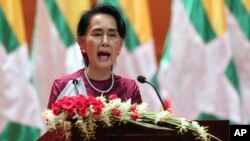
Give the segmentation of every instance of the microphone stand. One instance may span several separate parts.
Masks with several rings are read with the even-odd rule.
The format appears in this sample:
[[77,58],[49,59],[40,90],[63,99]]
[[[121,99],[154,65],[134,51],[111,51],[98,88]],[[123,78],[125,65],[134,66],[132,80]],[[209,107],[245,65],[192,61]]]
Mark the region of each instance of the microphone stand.
[[158,98],[159,98],[162,105],[165,111],[166,110],[167,110],[160,96],[160,95],[154,85],[153,85],[147,81],[145,79],[145,82],[152,86],[157,94]]

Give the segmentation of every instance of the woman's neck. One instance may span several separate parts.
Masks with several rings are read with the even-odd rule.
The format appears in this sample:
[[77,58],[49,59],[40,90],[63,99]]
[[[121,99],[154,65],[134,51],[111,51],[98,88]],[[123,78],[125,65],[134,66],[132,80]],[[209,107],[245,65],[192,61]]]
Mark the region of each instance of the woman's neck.
[[97,80],[106,80],[110,78],[111,76],[111,70],[109,69],[98,69],[91,67],[87,67],[84,69],[88,69],[86,70],[86,74],[89,79],[95,80],[99,81]]

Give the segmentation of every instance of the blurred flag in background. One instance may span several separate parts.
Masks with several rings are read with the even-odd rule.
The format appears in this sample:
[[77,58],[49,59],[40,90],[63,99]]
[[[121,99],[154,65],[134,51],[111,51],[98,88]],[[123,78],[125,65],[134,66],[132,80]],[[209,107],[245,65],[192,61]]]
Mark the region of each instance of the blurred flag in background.
[[175,116],[184,117],[188,119],[229,119],[233,123],[249,123],[250,115],[249,103],[250,97],[250,26],[250,4],[249,0],[219,0],[215,1],[205,0],[175,0],[172,4],[172,15],[170,31],[166,40],[164,55],[161,61],[159,72],[160,86],[169,91],[172,104],[172,110]]
[[[114,67],[115,72],[121,75],[129,77],[136,80],[138,75],[142,75],[146,77],[148,81],[152,83],[156,86],[158,85],[156,77],[157,73],[157,66],[155,52],[154,42],[151,23],[150,18],[150,13],[148,4],[148,0],[101,0],[101,3],[108,3],[118,8],[122,15],[126,23],[127,29],[127,33],[126,37],[125,42],[120,55],[117,60],[117,62]],[[153,111],[160,111],[161,105],[153,88],[147,84],[142,84],[138,83],[142,97],[143,102],[148,103],[148,110]]]
[[83,66],[81,53],[79,48],[76,42],[76,33],[77,23],[82,13],[86,10],[90,9],[90,0],[37,0],[37,10],[35,18],[35,22],[33,38],[32,51],[32,62],[34,74],[34,81],[39,94],[41,97],[42,108],[46,108],[47,106],[51,88],[54,79],[58,77],[75,71]]
[[30,78],[31,76],[28,58],[28,50],[25,33],[24,26],[24,22],[21,4],[20,0],[1,0],[0,3],[0,140],[9,141],[28,141],[35,141],[40,135],[40,129],[43,129],[43,122],[41,118],[41,111],[38,96],[34,89],[30,83]]
[[227,21],[229,36],[229,43],[232,50],[236,65],[238,74],[239,81],[238,85],[239,85],[238,89],[239,89],[238,93],[240,97],[241,103],[241,115],[242,123],[246,124],[250,124],[250,70],[250,0],[242,0],[238,1],[232,0],[226,0],[227,14]]

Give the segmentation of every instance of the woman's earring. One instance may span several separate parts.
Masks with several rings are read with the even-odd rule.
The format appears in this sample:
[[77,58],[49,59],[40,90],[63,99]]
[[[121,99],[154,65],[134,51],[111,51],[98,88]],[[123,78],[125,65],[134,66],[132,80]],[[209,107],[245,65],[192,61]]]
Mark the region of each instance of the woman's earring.
[[87,52],[83,50],[81,50],[82,57],[85,59],[87,58]]

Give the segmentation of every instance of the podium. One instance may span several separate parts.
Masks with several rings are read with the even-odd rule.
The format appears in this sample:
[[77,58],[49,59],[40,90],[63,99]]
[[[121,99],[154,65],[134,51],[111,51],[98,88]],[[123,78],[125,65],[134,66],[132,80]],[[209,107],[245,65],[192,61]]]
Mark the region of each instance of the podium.
[[[128,124],[117,125],[112,127],[106,128],[98,128],[97,127],[96,132],[95,137],[97,138],[90,141],[195,141],[195,136],[189,131],[183,134],[177,133],[177,131],[172,131],[174,130],[169,131],[158,129],[154,129],[142,126],[137,125],[130,123],[126,123]],[[223,141],[228,141],[229,139],[229,121],[227,120],[217,120],[215,121],[197,121],[201,126],[205,126],[208,127],[208,132]],[[38,141],[64,141],[63,132],[62,130],[58,129],[53,131],[47,132],[38,139]],[[82,138],[81,138],[80,134],[77,129],[73,128],[72,131],[72,141],[81,141],[84,139]],[[161,125],[165,127],[169,127],[172,125]],[[215,139],[211,138],[211,141]],[[174,129],[173,126],[172,129]]]

